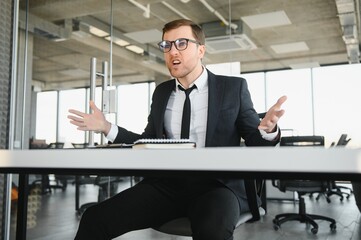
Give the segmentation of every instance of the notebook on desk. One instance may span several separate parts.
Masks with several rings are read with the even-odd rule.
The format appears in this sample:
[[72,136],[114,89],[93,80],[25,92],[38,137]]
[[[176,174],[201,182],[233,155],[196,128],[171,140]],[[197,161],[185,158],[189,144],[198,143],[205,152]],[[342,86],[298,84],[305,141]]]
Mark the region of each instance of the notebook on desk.
[[136,141],[135,141],[132,147],[134,149],[192,149],[196,147],[196,143],[192,142],[188,139],[140,139]]
[[140,139],[131,144],[124,143],[112,144],[97,145],[96,148],[123,148],[144,149],[191,149],[196,147],[196,143],[192,142],[188,139]]

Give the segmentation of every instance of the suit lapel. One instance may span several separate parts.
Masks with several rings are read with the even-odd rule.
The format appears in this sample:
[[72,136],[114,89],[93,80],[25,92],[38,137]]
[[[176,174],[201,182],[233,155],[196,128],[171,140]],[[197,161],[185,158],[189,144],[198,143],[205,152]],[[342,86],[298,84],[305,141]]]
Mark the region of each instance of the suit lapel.
[[223,96],[224,92],[224,86],[223,81],[217,81],[216,77],[214,74],[207,70],[208,72],[208,111],[206,137],[206,141],[205,145],[208,146],[211,140],[212,139],[218,122],[220,109],[222,105]]
[[173,79],[165,83],[164,88],[162,88],[157,99],[160,101],[156,105],[158,114],[154,114],[155,118],[159,116],[159,119],[155,119],[155,125],[157,138],[163,138],[164,132],[164,119],[166,107],[170,96],[175,87],[175,80]]

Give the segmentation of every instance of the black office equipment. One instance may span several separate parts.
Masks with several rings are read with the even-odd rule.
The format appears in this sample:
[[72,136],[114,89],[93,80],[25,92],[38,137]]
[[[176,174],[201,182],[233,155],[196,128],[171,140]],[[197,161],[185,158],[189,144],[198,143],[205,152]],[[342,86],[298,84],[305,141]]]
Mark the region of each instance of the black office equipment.
[[[284,222],[291,221],[295,220],[303,223],[312,224],[311,232],[316,235],[318,231],[318,225],[315,220],[325,220],[330,222],[331,231],[336,231],[336,223],[334,219],[324,216],[306,213],[306,208],[304,198],[302,196],[311,192],[325,192],[328,186],[328,181],[300,180],[274,180],[273,185],[283,192],[288,191],[292,191],[297,192],[299,200],[299,213],[285,213],[276,215],[274,219],[273,218],[274,229],[278,230]],[[297,147],[324,147],[324,136],[293,136],[291,137],[282,137],[280,142],[280,146]],[[290,161],[292,161],[292,156],[290,156]]]
[[342,134],[339,139],[336,145],[337,146],[346,146],[351,139],[352,138],[347,139],[347,134]]

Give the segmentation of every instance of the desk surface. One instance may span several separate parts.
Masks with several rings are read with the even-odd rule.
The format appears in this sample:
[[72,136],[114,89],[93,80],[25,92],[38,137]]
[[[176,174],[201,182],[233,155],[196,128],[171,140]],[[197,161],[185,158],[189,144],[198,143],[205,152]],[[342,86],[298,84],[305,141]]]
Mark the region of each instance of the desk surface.
[[351,179],[357,178],[361,180],[361,149],[333,148],[332,149],[292,147],[273,148],[269,147],[239,147],[225,148],[219,148],[185,149],[177,150],[172,149],[160,150],[106,149],[73,149],[51,150],[0,150],[0,172],[7,173],[22,173],[57,172],[66,174],[71,173],[117,174],[124,173],[137,175],[150,173],[157,174],[161,171],[173,174],[178,173],[209,174],[234,176],[239,175],[257,177],[260,173],[262,178],[283,177],[281,176],[294,177],[306,174],[312,178],[320,176],[332,176],[336,178]]

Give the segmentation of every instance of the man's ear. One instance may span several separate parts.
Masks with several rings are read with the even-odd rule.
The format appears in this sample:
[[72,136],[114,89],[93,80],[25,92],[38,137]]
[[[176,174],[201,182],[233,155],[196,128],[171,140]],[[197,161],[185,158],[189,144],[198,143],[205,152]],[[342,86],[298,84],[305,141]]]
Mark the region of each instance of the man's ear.
[[202,60],[204,56],[206,51],[205,45],[199,45],[198,49],[199,53],[200,60],[201,58]]

